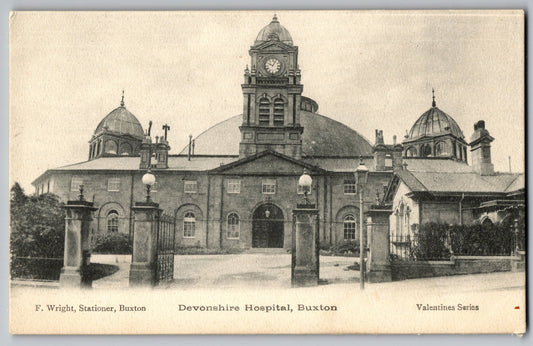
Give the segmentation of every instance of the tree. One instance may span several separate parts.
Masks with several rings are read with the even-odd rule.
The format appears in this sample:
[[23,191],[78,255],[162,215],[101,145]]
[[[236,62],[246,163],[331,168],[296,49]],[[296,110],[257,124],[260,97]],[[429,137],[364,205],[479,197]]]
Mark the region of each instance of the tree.
[[11,229],[10,240],[10,251],[13,256],[22,257],[36,257],[59,258],[63,256],[64,243],[65,213],[63,206],[58,197],[52,194],[45,194],[38,196],[29,196],[25,195],[23,190],[18,183],[15,183],[11,189],[10,212],[10,225]]

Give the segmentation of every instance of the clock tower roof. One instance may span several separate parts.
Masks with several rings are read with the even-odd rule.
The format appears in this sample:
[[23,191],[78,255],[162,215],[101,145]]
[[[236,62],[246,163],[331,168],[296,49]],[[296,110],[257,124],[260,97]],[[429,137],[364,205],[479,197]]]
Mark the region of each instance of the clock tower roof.
[[287,29],[280,24],[275,14],[272,21],[259,32],[255,41],[254,44],[255,45],[262,43],[266,41],[277,40],[289,45],[293,45],[292,37]]

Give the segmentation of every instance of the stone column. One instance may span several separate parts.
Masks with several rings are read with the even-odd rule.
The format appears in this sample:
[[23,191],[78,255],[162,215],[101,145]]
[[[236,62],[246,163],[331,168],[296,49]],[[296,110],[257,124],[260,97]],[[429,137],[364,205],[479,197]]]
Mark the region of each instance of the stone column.
[[80,196],[80,200],[68,201],[65,207],[67,214],[65,224],[64,266],[61,270],[59,282],[61,287],[91,287],[92,283],[91,278],[87,277],[87,268],[89,264],[90,250],[89,237],[92,218],[92,212],[97,209],[93,207],[93,203],[83,200],[83,189],[81,189]]
[[389,219],[392,212],[389,207],[373,205],[365,214],[368,218],[367,230],[368,244],[370,251],[368,256],[367,275],[367,281],[371,283],[384,282],[388,282],[392,280],[389,256],[390,252],[390,240],[389,236],[390,230],[389,223]]
[[293,211],[292,249],[292,259],[291,282],[293,287],[317,286],[319,281],[319,224],[318,209],[313,205],[299,205]]
[[156,282],[156,269],[157,233],[161,211],[159,204],[151,202],[137,202],[133,208],[135,216],[134,219],[133,244],[132,261],[130,266],[129,287],[138,286],[153,286]]

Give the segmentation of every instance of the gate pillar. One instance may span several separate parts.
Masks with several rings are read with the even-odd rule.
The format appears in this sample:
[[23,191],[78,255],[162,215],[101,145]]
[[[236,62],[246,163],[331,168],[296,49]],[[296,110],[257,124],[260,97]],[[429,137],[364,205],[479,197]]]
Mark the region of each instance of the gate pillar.
[[392,280],[390,262],[389,256],[390,252],[390,239],[389,234],[390,230],[389,223],[389,219],[392,212],[389,207],[377,205],[372,205],[370,209],[365,213],[368,217],[367,221],[367,230],[368,244],[370,251],[368,256],[367,275],[368,282],[372,283],[383,282],[388,282]]
[[297,209],[293,210],[292,248],[291,287],[317,286],[319,282],[319,223],[318,210],[314,205],[309,204],[297,205]]
[[90,260],[90,228],[92,220],[92,213],[98,208],[94,208],[93,203],[84,200],[83,191],[83,185],[81,185],[79,199],[68,201],[65,207],[66,211],[65,226],[64,267],[61,270],[59,282],[61,287],[91,287],[92,283],[92,279],[88,275],[87,270]]
[[157,235],[161,210],[158,203],[151,202],[137,202],[133,208],[134,214],[133,242],[132,261],[130,267],[129,283],[130,287],[137,286],[154,286],[156,282]]

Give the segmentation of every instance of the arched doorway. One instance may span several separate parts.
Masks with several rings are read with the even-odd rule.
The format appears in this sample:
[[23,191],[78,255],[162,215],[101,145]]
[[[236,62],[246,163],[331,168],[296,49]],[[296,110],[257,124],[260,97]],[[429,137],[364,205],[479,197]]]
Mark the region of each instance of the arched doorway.
[[282,210],[278,207],[272,204],[264,204],[257,208],[253,214],[252,235],[252,248],[283,248],[284,238],[284,218]]

